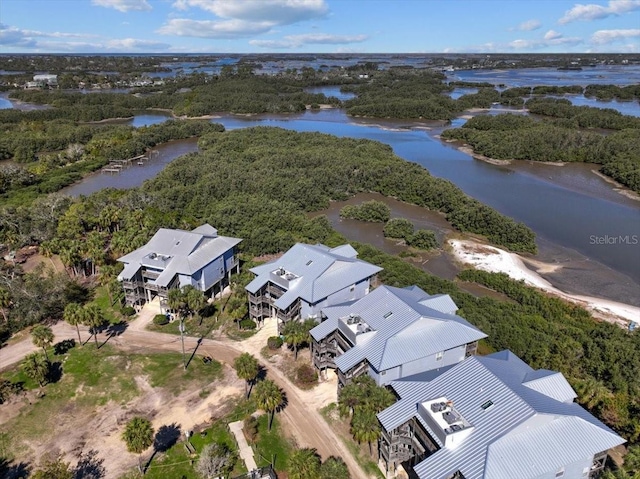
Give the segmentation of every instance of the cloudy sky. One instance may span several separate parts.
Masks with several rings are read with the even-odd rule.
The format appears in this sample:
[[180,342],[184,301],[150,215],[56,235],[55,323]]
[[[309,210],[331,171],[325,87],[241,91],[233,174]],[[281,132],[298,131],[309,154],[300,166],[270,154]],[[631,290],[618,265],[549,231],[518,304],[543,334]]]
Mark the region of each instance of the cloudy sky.
[[563,0],[0,0],[0,53],[107,53],[153,53],[210,52],[214,53],[289,52],[427,53],[450,52],[640,52],[640,0],[592,0],[592,4]]

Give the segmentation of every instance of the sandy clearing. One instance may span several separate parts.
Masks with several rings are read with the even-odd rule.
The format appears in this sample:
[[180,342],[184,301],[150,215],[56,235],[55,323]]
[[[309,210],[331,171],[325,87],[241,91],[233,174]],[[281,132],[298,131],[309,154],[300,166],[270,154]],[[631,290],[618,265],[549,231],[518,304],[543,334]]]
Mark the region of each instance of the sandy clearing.
[[[637,321],[640,317],[640,307],[595,297],[570,294],[560,290],[538,274],[557,270],[560,266],[522,258],[518,255],[492,246],[469,240],[449,240],[455,259],[463,263],[469,264],[480,270],[504,273],[517,280],[521,280],[528,284],[553,295],[579,305],[590,311],[597,318],[626,327],[630,321]],[[526,262],[535,267],[537,272],[533,271],[527,267]]]

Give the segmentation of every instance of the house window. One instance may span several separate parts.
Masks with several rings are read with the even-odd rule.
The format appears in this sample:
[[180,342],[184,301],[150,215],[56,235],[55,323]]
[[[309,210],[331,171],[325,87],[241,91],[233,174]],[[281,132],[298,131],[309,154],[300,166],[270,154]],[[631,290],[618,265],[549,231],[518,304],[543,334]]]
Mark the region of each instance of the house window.
[[555,476],[556,478],[560,478],[564,476],[565,472],[565,471],[564,467],[562,467],[556,472]]
[[437,353],[436,354],[436,358],[435,356],[436,361],[441,361],[443,359],[444,353],[445,352],[441,351]]

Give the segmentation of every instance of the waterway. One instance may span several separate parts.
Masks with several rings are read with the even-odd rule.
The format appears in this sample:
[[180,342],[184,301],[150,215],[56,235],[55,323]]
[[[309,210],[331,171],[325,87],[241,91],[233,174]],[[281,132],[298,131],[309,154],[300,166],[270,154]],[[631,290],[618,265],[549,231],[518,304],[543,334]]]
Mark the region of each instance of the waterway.
[[[230,130],[255,126],[273,126],[304,132],[321,132],[343,137],[365,138],[390,144],[397,155],[422,165],[434,175],[450,180],[468,194],[525,224],[536,232],[540,251],[537,259],[564,265],[562,271],[548,277],[555,284],[575,293],[597,295],[633,304],[640,303],[640,203],[613,191],[612,185],[592,172],[596,165],[572,164],[561,166],[528,162],[515,162],[510,165],[495,165],[476,160],[434,137],[443,129],[442,125],[399,121],[373,121],[350,118],[340,109],[307,112],[290,116],[245,116],[223,115],[213,121],[221,123]],[[186,140],[178,145],[192,144],[185,150],[171,146],[165,146],[163,160],[126,171],[118,175],[98,174],[64,191],[72,195],[87,194],[105,187],[133,187],[156,175],[171,158],[196,149],[195,141]]]

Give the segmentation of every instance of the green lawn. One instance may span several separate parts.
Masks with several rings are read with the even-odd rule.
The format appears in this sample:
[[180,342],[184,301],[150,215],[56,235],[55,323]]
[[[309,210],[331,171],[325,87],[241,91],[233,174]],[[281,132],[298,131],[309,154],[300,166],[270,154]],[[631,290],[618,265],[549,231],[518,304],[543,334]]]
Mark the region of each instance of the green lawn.
[[281,428],[277,414],[274,419],[271,431],[268,431],[268,421],[269,415],[265,414],[258,417],[258,437],[256,443],[253,448],[255,453],[254,457],[258,467],[268,466],[273,460],[276,471],[286,471],[287,467],[287,460],[294,448],[293,445],[282,436]]

